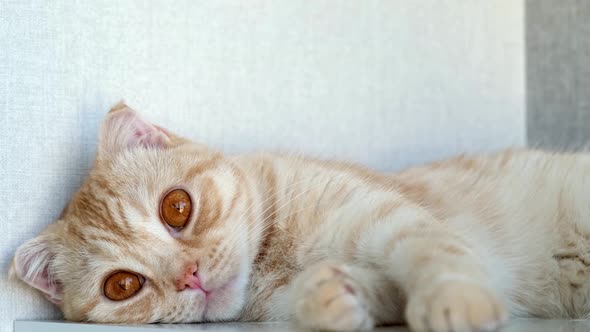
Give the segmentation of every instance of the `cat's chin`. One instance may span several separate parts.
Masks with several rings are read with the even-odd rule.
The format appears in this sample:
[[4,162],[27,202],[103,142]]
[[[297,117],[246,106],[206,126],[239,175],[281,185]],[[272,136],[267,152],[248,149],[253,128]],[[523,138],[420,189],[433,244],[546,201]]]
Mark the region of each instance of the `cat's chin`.
[[216,321],[229,320],[238,316],[244,303],[245,281],[237,275],[222,286],[207,292],[205,300],[205,306],[202,317],[202,321]]

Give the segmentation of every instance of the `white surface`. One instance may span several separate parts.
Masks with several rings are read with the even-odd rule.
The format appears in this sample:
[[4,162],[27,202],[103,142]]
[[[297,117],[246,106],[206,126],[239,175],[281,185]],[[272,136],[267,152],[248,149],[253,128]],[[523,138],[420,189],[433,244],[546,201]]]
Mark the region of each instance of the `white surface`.
[[80,183],[93,158],[97,128],[107,108],[122,97],[152,120],[178,132],[231,152],[270,148],[304,152],[361,162],[387,171],[461,152],[487,150],[524,143],[523,40],[523,1],[506,0],[392,1],[213,1],[40,1],[0,0],[0,200],[3,206],[0,215],[0,265],[3,269],[0,281],[0,331],[10,331],[12,319],[57,319],[59,314],[37,295],[4,278],[14,249],[55,219],[68,199]]
[[[277,331],[287,331],[291,332],[308,331],[288,323],[238,323],[216,324],[144,325],[119,326],[50,322],[17,321],[15,324],[15,332],[89,332],[153,332],[157,329],[159,331],[204,331],[237,332],[264,331],[272,332]],[[585,332],[590,331],[590,322],[583,320],[572,321],[564,320],[544,320],[524,319],[510,321],[500,332]],[[392,326],[375,328],[376,332],[410,332],[408,328],[403,326]]]
[[[34,321],[16,321],[14,332],[105,332],[154,332],[191,331],[241,332],[250,332],[252,331],[265,332],[286,331],[291,332],[306,332],[310,330],[300,328],[293,324],[281,322],[251,323],[229,323],[207,324],[165,324],[143,325],[129,325],[125,326],[88,324],[53,322]],[[376,329],[379,332],[409,332],[407,328],[402,326],[396,327],[384,327]]]

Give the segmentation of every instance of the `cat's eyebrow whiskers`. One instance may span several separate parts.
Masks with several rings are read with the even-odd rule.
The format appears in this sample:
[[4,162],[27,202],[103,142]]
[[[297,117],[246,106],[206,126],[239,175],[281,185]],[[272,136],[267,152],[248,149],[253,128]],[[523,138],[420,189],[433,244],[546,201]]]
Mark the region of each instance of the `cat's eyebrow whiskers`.
[[[308,208],[309,207],[304,207],[289,214],[283,218],[274,220],[274,222],[267,224],[267,221],[271,218],[276,216],[281,209],[290,204],[297,199],[315,189],[317,187],[309,186],[307,190],[305,190],[294,196],[293,195],[294,190],[291,191],[291,199],[286,202],[280,206],[271,214],[262,220],[259,224],[254,226],[263,225],[264,229],[261,229],[262,232],[273,226],[278,222],[284,220],[284,218],[294,213],[299,212]],[[296,184],[300,184],[306,181],[312,181],[317,175],[295,183]],[[269,206],[268,208],[264,210],[261,214],[263,215],[273,206]],[[336,176],[331,177],[329,182],[332,182]],[[254,211],[249,211],[252,213]],[[274,196],[279,195],[275,194]]]
[[[250,232],[251,230],[258,231],[256,227],[265,227],[259,231],[262,233],[280,220],[275,220],[272,224],[264,225],[270,218],[274,217],[277,211],[283,208],[299,197],[301,194],[305,194],[314,188],[308,188],[310,189],[299,194],[280,206],[270,215],[259,222],[254,224],[255,229],[251,229],[249,224],[247,231]],[[228,232],[232,235],[223,245],[222,249],[218,250],[218,254],[212,258],[213,261],[217,259],[220,254],[226,251],[233,251],[239,243],[241,233],[235,230],[239,224],[235,224],[234,227],[234,231]],[[256,205],[256,209],[252,203],[238,219],[242,220],[253,215],[255,210],[256,210],[272,199],[277,197],[280,193],[276,191],[274,194],[267,197]],[[286,190],[293,189],[298,185],[303,183],[309,179],[304,179],[292,183],[284,189]],[[273,206],[269,206],[259,214],[264,215]]]
[[[289,205],[295,200],[317,188],[314,186],[309,186],[308,189],[294,195],[293,194],[296,190],[295,186],[303,183],[307,181],[312,181],[317,175],[290,184],[287,188],[294,188],[290,191],[291,195],[290,199],[277,208],[268,216],[263,219],[258,223],[254,224],[254,228],[250,230],[250,224],[248,227],[248,232],[253,231],[262,234],[270,228],[294,214],[308,209],[310,207],[305,206],[298,210],[292,211],[281,218],[276,219],[269,223],[267,223],[270,219],[274,217],[285,207]],[[238,232],[234,232],[228,243],[232,245],[230,249],[233,250],[238,243]],[[263,202],[268,202],[269,199],[278,196],[279,192],[266,198]],[[260,214],[264,215],[273,206],[269,206]],[[251,215],[254,211],[254,209],[248,209],[248,213]],[[241,216],[242,220],[245,216],[244,214]],[[263,228],[256,229],[261,226]]]
[[[276,198],[280,194],[277,190],[274,194],[268,196],[262,200],[254,207],[254,201],[246,208],[246,212],[245,212],[237,219],[244,219],[245,217],[249,217],[253,215],[255,210],[257,210],[272,199]],[[294,182],[285,187],[284,190],[288,190],[298,185],[303,183],[306,179]],[[264,215],[268,210],[272,208],[272,205],[260,212],[260,215]],[[263,223],[267,220],[263,218],[262,223]],[[268,189],[264,193],[268,193]]]

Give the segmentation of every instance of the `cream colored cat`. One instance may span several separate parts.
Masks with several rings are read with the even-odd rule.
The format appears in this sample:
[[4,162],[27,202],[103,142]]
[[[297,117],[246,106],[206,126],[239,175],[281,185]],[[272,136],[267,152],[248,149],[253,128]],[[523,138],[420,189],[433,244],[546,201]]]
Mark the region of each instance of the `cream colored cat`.
[[125,104],[118,104],[108,114],[101,129],[96,162],[87,179],[56,222],[16,251],[12,272],[58,305],[69,320],[114,323],[294,320],[307,327],[335,330],[365,329],[380,324],[408,322],[413,329],[436,331],[495,330],[511,315],[559,318],[585,318],[589,317],[590,257],[590,156],[581,154],[561,155],[530,151],[511,151],[474,157],[461,157],[395,174],[381,174],[348,164],[272,154],[226,156],[172,134],[145,121]]

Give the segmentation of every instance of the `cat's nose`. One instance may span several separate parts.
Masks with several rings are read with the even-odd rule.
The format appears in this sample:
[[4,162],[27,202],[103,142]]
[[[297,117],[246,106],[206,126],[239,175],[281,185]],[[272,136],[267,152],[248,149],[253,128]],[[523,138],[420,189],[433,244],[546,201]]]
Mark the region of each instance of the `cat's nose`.
[[193,289],[200,289],[204,291],[201,286],[201,283],[197,271],[197,264],[188,264],[183,270],[178,278],[176,278],[175,283],[176,289],[179,291],[185,290],[186,288]]

